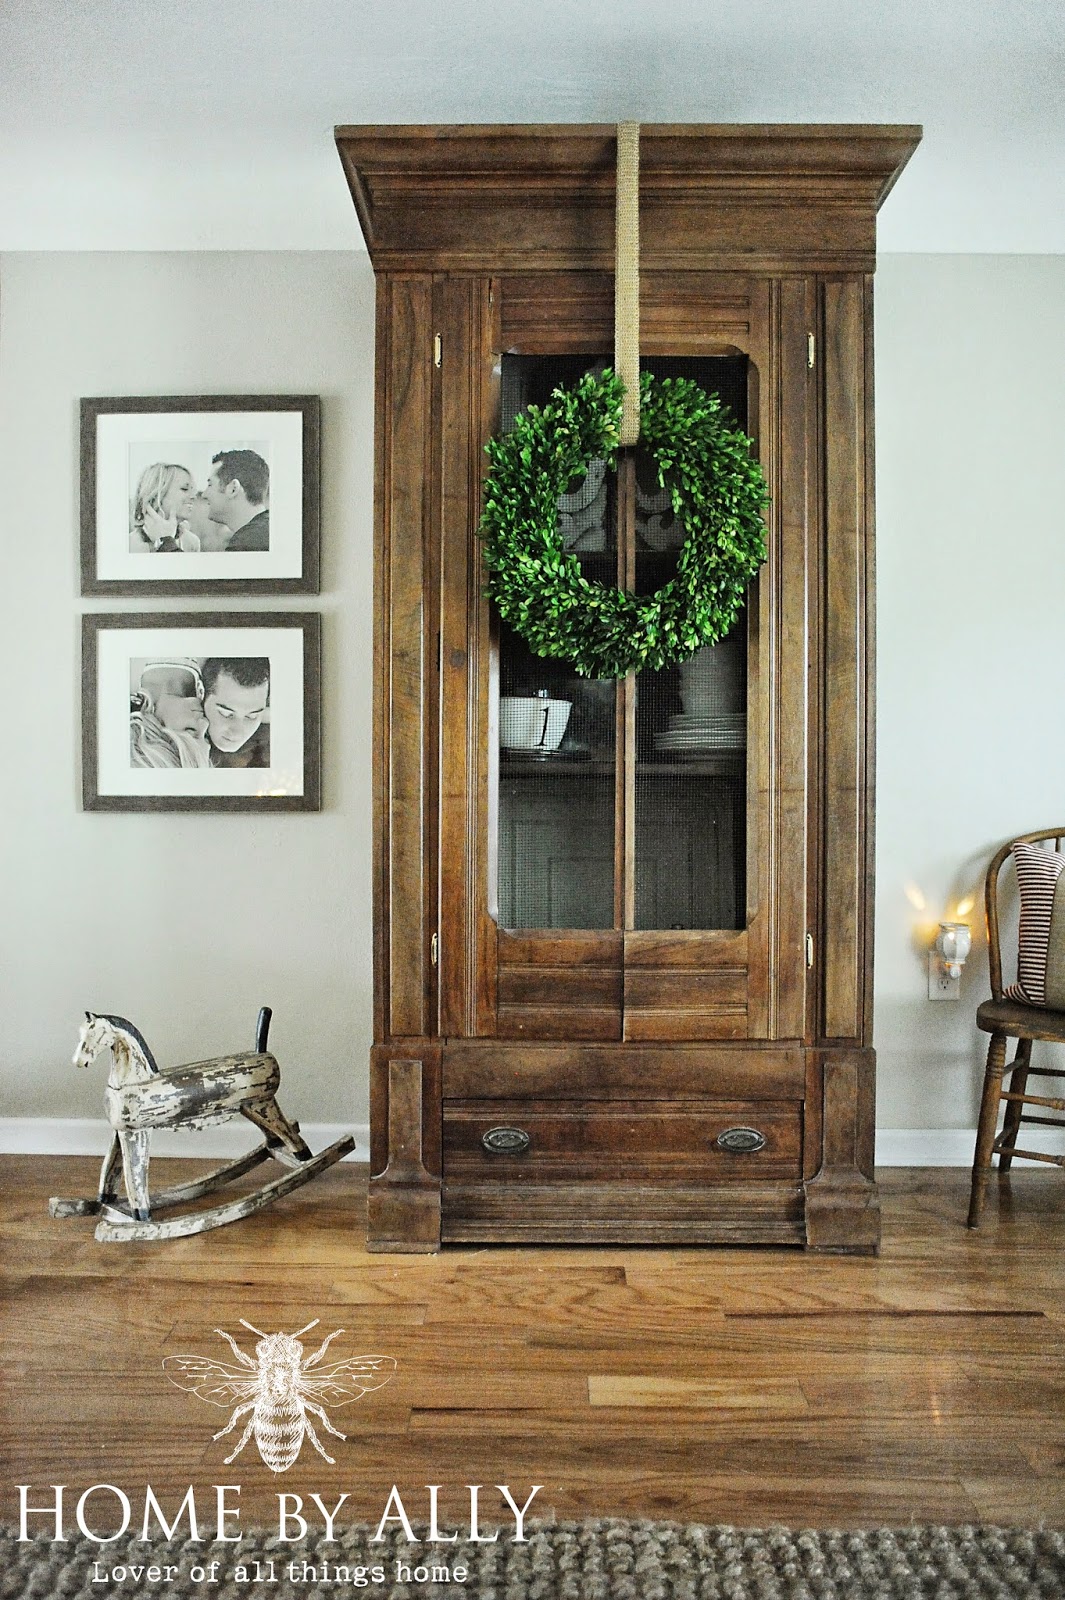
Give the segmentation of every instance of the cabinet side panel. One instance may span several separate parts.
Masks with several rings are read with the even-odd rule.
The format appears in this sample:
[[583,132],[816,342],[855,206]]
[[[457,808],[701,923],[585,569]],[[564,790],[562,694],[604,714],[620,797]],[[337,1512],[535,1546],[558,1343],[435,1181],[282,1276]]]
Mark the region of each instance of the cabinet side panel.
[[771,402],[763,427],[770,445],[770,562],[760,581],[768,590],[763,616],[760,667],[765,679],[766,750],[768,846],[762,871],[768,947],[769,1038],[804,1037],[807,1027],[806,967],[808,826],[807,803],[810,655],[810,528],[813,522],[812,419],[812,381],[807,350],[814,306],[811,282],[796,278],[775,283],[771,299],[773,364],[769,384]]
[[824,725],[824,1037],[856,1040],[863,1036],[865,983],[864,868],[867,774],[865,761],[867,678],[865,615],[868,597],[866,562],[866,487],[864,282],[859,278],[824,283],[825,508]]
[[478,735],[487,718],[485,654],[488,643],[486,606],[478,579],[480,487],[487,460],[483,447],[498,410],[498,377],[493,372],[493,301],[491,281],[481,278],[450,278],[441,288],[440,597],[441,661],[439,774],[440,778],[439,1027],[443,1036],[466,1037],[486,1030],[480,1013],[486,955],[482,908],[489,842],[487,776]]
[[389,395],[389,373],[391,362],[391,293],[388,279],[376,278],[374,466],[373,613],[373,722],[372,745],[373,840],[372,857],[373,968],[373,1038],[379,1043],[388,1033],[389,966],[388,921],[388,786],[390,725],[388,701],[389,597],[389,569],[387,539],[389,520],[387,495],[390,476]]
[[[862,852],[863,922],[860,931],[863,947],[864,984],[863,989],[861,1042],[868,1048],[872,1045],[873,1031],[875,872],[876,715],[876,588],[874,352],[873,275],[866,274],[863,285],[864,329],[865,450],[864,455],[865,537],[865,764],[864,843]],[[872,1098],[875,1111],[875,1091]]]
[[399,278],[382,283],[381,294],[389,300],[389,336],[378,370],[378,400],[389,445],[379,468],[380,571],[383,590],[378,641],[380,804],[378,827],[384,917],[378,918],[378,938],[386,943],[379,966],[388,994],[382,1009],[391,1036],[423,1036],[431,1031],[429,1016],[428,928],[429,905],[427,732],[435,722],[429,701],[432,677],[426,615],[432,390],[430,381],[432,288],[429,278]]

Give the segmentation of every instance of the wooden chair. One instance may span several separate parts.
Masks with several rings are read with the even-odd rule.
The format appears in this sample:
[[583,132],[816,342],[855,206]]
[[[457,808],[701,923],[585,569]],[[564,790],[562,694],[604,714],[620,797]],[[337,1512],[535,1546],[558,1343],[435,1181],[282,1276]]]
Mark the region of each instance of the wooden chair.
[[[1016,845],[1051,841],[1060,853],[1065,836],[1065,827],[1024,834],[1004,845],[991,861],[984,886],[992,998],[977,1009],[977,1026],[991,1035],[988,1052],[974,1159],[968,1227],[978,1228],[994,1154],[998,1156],[998,1172],[1007,1173],[1015,1155],[1065,1167],[1065,1157],[1019,1148],[1016,1141],[1022,1124],[1065,1128],[1065,1119],[1045,1115],[1047,1111],[1065,1112],[1065,1098],[1027,1093],[1029,1076],[1065,1078],[1065,1068],[1032,1067],[1031,1062],[1032,1044],[1036,1039],[1065,1044],[1065,1013],[1004,998],[998,911],[998,883],[1000,872]],[[1007,1087],[1003,1088],[1008,1038],[1018,1040]],[[995,1137],[1000,1101],[1006,1102],[1002,1131]],[[1029,1114],[1027,1107],[1038,1108]]]

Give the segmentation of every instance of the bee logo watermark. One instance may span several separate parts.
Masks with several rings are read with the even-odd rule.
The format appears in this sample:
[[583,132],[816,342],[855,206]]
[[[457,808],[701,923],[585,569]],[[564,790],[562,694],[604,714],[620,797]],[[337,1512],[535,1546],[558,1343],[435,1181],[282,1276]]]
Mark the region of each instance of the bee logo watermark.
[[240,1366],[198,1354],[164,1357],[163,1368],[172,1383],[211,1404],[235,1407],[227,1425],[212,1436],[217,1440],[227,1436],[246,1417],[244,1432],[225,1464],[231,1463],[253,1437],[264,1464],[274,1473],[285,1472],[296,1462],[306,1436],[325,1461],[335,1464],[318,1437],[312,1417],[330,1434],[342,1441],[346,1436],[332,1425],[325,1408],[345,1405],[386,1384],[394,1374],[397,1362],[389,1356],[358,1356],[324,1367],[319,1366],[331,1343],[345,1330],[337,1329],[306,1359],[300,1337],[319,1324],[317,1318],[295,1333],[265,1334],[241,1318],[241,1325],[256,1336],[255,1357],[246,1354],[226,1330],[213,1330],[231,1346]]

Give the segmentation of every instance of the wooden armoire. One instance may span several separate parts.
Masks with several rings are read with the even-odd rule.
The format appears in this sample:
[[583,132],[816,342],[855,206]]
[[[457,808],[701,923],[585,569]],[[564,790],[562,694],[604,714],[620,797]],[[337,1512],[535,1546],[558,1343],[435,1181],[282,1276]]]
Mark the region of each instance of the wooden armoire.
[[[878,1249],[871,1003],[873,867],[873,470],[872,296],[876,211],[921,137],[917,127],[644,125],[640,140],[641,362],[660,378],[686,376],[717,392],[755,443],[769,488],[768,554],[734,634],[701,664],[698,695],[680,667],[603,682],[581,679],[567,663],[535,659],[488,603],[478,533],[486,441],[556,387],[612,360],[616,137],[611,125],[341,127],[336,138],[377,279],[374,744],[375,1041],[372,1053],[369,1248],[425,1252],[453,1242],[760,1243],[867,1254]],[[645,592],[666,580],[681,536],[649,462],[634,449],[609,474],[599,462],[559,503],[568,543],[590,576]],[[512,733],[525,707],[561,703],[566,732],[537,742]]]

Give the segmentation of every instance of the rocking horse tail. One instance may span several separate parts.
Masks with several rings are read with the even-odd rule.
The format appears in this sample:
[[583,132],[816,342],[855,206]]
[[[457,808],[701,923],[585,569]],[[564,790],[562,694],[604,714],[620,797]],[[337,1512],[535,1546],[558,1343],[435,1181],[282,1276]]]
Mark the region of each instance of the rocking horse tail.
[[255,1053],[266,1053],[268,1046],[268,1037],[272,1013],[271,1008],[263,1007],[259,1010],[255,1035]]

